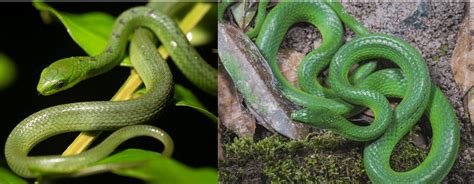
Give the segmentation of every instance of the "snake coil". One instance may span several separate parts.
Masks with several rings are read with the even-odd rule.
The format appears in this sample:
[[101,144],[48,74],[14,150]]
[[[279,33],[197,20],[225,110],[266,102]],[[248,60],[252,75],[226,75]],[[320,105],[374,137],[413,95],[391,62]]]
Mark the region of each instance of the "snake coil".
[[[364,150],[364,165],[370,179],[375,183],[439,183],[446,176],[456,160],[460,138],[457,118],[451,105],[440,89],[431,83],[425,61],[415,48],[405,41],[393,36],[371,33],[346,12],[340,3],[320,1],[303,1],[297,3],[285,0],[275,6],[264,19],[258,16],[256,22],[264,21],[256,40],[256,45],[268,63],[274,76],[274,83],[286,99],[303,107],[291,114],[293,119],[319,128],[330,129],[351,140],[369,141]],[[323,40],[320,46],[306,55],[298,66],[298,80],[300,88],[291,85],[281,73],[277,60],[277,53],[288,29],[297,22],[307,22],[316,26],[321,33]],[[433,132],[431,148],[426,159],[415,168],[404,172],[393,171],[390,165],[390,156],[396,144],[405,136],[424,113],[429,118]],[[376,119],[368,126],[356,125],[345,119],[365,109],[362,107],[369,107],[374,113]],[[389,68],[373,72],[376,67],[375,59],[387,59],[401,68]],[[343,23],[356,33],[357,37],[343,44]],[[329,68],[327,85],[316,79],[325,68]],[[393,111],[386,97],[394,97],[403,99]],[[368,60],[357,69],[349,76],[352,66]],[[223,12],[230,3],[225,3],[220,8],[219,16],[223,16]],[[266,14],[260,11],[260,7],[258,14]]]

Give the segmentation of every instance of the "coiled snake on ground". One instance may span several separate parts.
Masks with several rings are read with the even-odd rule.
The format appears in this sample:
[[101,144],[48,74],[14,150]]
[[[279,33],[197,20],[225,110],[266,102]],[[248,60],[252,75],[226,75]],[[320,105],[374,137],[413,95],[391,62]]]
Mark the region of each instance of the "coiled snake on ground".
[[[457,118],[450,103],[440,90],[429,79],[428,69],[424,60],[417,50],[404,40],[393,36],[371,33],[347,13],[340,3],[316,1],[299,2],[283,1],[276,5],[268,14],[266,18],[257,17],[256,24],[263,23],[256,40],[256,45],[268,63],[274,76],[274,83],[286,99],[304,108],[291,113],[292,119],[321,128],[330,129],[351,140],[369,141],[364,150],[364,165],[370,179],[375,183],[439,183],[446,176],[456,160],[460,138]],[[308,22],[317,27],[323,38],[320,46],[306,55],[298,67],[298,80],[300,88],[291,85],[280,71],[276,56],[288,28],[298,22]],[[433,133],[431,148],[427,158],[417,167],[405,172],[394,171],[390,165],[390,156],[395,145],[405,136],[424,113],[429,117]],[[368,126],[356,125],[345,119],[365,109],[361,107],[367,107],[374,112],[375,120]],[[401,68],[392,68],[375,71],[376,63],[373,59],[383,59],[391,61]],[[343,31],[342,22],[358,35],[343,45]],[[403,99],[393,111],[386,97],[395,97]],[[325,84],[317,79],[321,72],[329,66],[328,78]],[[349,76],[352,65],[367,61],[357,69]],[[220,7],[219,16],[222,16],[225,9],[230,3],[225,3]],[[257,14],[266,14],[260,10]]]

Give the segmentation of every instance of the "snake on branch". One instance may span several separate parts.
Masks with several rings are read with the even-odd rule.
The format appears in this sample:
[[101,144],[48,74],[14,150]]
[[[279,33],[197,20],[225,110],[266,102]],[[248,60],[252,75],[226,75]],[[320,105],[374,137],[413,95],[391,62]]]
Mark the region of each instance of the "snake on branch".
[[[431,82],[427,65],[419,52],[403,39],[393,36],[371,33],[346,12],[340,3],[319,1],[302,1],[294,2],[284,0],[276,5],[265,17],[265,8],[259,7],[256,22],[257,27],[261,27],[256,39],[255,43],[270,67],[274,78],[272,82],[286,99],[302,107],[290,115],[294,120],[320,128],[329,129],[351,140],[367,142],[364,152],[364,166],[371,181],[375,183],[440,183],[449,172],[457,157],[460,138],[458,120],[450,103],[438,87]],[[298,87],[291,85],[281,73],[277,59],[277,53],[286,33],[291,26],[299,22],[306,22],[315,26],[321,33],[323,41],[320,46],[306,55],[298,66]],[[390,165],[390,157],[395,146],[411,129],[424,113],[428,118],[432,128],[432,140],[429,154],[420,165],[408,171],[399,172],[392,169]],[[346,119],[366,108],[373,110],[375,118],[368,126],[356,125]],[[399,67],[375,71],[378,58],[390,61]],[[356,37],[343,44],[343,23],[356,33]],[[395,109],[391,108],[387,97],[401,98],[400,102]],[[219,18],[224,17],[224,11],[232,3],[226,2],[219,7]],[[318,79],[323,71],[329,67],[328,77],[325,81]],[[360,67],[351,72],[351,68],[358,63]],[[258,4],[266,7],[267,1]],[[230,56],[221,56],[223,60]]]
[[[109,71],[123,60],[129,38],[133,35],[130,47],[130,55],[133,66],[142,80],[146,88],[146,93],[138,98],[125,101],[101,101],[72,103],[50,107],[34,113],[19,123],[10,134],[5,145],[5,157],[10,168],[20,176],[30,178],[37,177],[45,173],[69,173],[85,167],[106,157],[121,143],[131,138],[139,136],[149,136],[162,141],[165,146],[162,154],[169,155],[172,151],[173,145],[170,137],[160,129],[149,125],[137,125],[151,120],[160,113],[171,100],[173,93],[173,81],[171,72],[168,66],[156,50],[156,45],[152,41],[155,35],[166,49],[177,66],[192,83],[207,94],[216,95],[217,85],[217,71],[207,63],[190,44],[175,22],[164,13],[147,7],[136,7],[123,12],[116,20],[108,45],[104,51],[95,56],[83,56],[66,58],[56,61],[42,71],[37,90],[44,95],[50,95],[67,89],[82,81]],[[67,132],[80,131],[97,131],[99,130],[116,130],[100,144],[80,154],[68,156],[53,155],[41,156],[28,156],[29,151],[40,142],[55,135]]]

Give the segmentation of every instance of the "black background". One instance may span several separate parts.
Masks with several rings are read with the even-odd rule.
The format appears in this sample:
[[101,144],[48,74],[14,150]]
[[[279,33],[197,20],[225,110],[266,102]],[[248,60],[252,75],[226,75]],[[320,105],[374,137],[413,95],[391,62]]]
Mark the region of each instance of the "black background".
[[[129,74],[129,68],[118,67],[105,74],[83,82],[64,92],[46,97],[37,94],[36,87],[41,70],[53,62],[59,59],[72,56],[87,55],[84,51],[71,40],[63,25],[58,22],[48,25],[44,24],[40,18],[39,11],[34,8],[31,3],[0,3],[0,51],[11,57],[17,66],[17,77],[14,85],[4,90],[0,90],[1,110],[0,146],[2,151],[7,137],[16,124],[31,114],[42,109],[55,105],[73,102],[100,100],[109,100],[123,83]],[[208,120],[205,116],[190,108],[173,106],[153,123],[170,134],[175,142],[175,150],[173,158],[184,164],[193,167],[217,167],[216,143],[217,143],[216,125]],[[116,17],[123,11],[131,7],[146,4],[144,3],[48,3],[59,11],[74,13],[83,13],[93,11],[99,11],[106,12]],[[78,133],[76,132],[55,136],[39,144],[32,150],[31,155],[59,154],[63,152]],[[57,183],[104,183],[139,183],[141,181],[111,174],[102,174],[98,175],[73,179],[62,179]],[[144,137],[131,139],[120,146],[117,150],[121,150],[129,148],[139,148],[158,151],[162,149],[162,145],[156,140]],[[214,65],[218,56],[210,50],[218,48],[215,39],[211,44],[197,49],[207,61]],[[168,62],[173,72],[175,81],[194,91],[197,91],[182,75],[171,62]],[[216,115],[217,98],[197,92],[198,97]],[[2,152],[0,159],[0,166],[7,168]],[[103,133],[95,143],[99,142],[109,133]]]

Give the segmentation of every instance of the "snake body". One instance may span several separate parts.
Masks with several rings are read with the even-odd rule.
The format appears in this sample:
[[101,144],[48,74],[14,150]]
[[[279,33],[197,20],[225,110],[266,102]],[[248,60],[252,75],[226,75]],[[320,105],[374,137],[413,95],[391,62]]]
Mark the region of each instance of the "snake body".
[[[351,140],[370,141],[364,150],[364,164],[370,179],[375,183],[439,183],[448,173],[455,161],[459,146],[459,129],[456,116],[450,103],[438,88],[430,81],[426,64],[422,57],[415,48],[402,39],[392,36],[371,33],[347,13],[340,3],[313,1],[294,3],[285,0],[277,5],[269,12],[257,37],[256,44],[267,61],[274,76],[274,83],[288,100],[304,107],[292,113],[292,119],[321,128],[330,129]],[[288,29],[296,22],[308,22],[316,26],[322,35],[323,41],[320,47],[308,53],[300,64],[298,70],[298,79],[301,88],[294,87],[286,80],[280,71],[276,56],[281,43]],[[430,151],[427,158],[417,167],[405,172],[395,172],[390,165],[390,156],[395,145],[405,136],[424,113],[427,115],[433,128],[433,137]],[[374,113],[375,117],[374,122],[367,126],[361,126],[353,124],[345,118],[360,110],[360,106],[369,107]],[[349,72],[354,64],[381,58],[389,60],[400,67],[372,72],[375,68],[375,62],[371,61],[354,71],[350,78]],[[342,46],[342,22],[357,34],[357,37]],[[329,66],[328,89],[317,79],[318,75]],[[385,96],[402,98],[400,103],[393,111]]]
[[[372,91],[367,91],[368,95],[359,95],[360,98],[366,98],[358,105],[366,105],[378,115],[372,124],[368,126],[357,126],[346,120],[342,116],[351,112],[354,108],[354,106],[339,99],[335,99],[325,98],[322,85],[316,82],[315,77],[328,66],[332,57],[342,43],[342,38],[343,32],[342,25],[336,13],[328,5],[323,2],[313,2],[311,3],[282,3],[277,5],[268,15],[263,24],[263,28],[273,27],[274,29],[262,29],[257,38],[256,44],[269,64],[275,77],[277,86],[281,89],[283,95],[291,101],[310,109],[313,113],[329,111],[328,117],[321,118],[321,121],[312,121],[312,124],[326,127],[330,126],[346,137],[356,140],[364,141],[373,139],[381,135],[388,126],[392,119],[391,110],[388,101],[383,95]],[[303,79],[299,78],[300,81],[313,81],[315,87],[312,94],[292,86],[284,77],[280,71],[276,56],[278,50],[286,32],[292,24],[301,21],[307,21],[312,23],[320,30],[323,37],[323,42],[319,48],[307,54],[301,63],[299,69],[299,73],[304,72]],[[303,112],[295,113],[291,116],[301,121],[305,119],[303,116],[309,115],[307,111]],[[304,66],[305,69],[300,69]],[[273,30],[277,28],[278,31]]]
[[[131,58],[132,64],[143,81],[147,91],[143,96],[131,100],[115,102],[111,101],[81,102],[55,106],[42,110],[31,115],[19,123],[10,134],[5,144],[5,155],[9,166],[18,175],[29,178],[38,176],[46,172],[53,173],[65,173],[74,171],[103,158],[112,152],[117,145],[134,136],[151,136],[163,141],[168,145],[172,145],[168,135],[159,129],[144,125],[135,125],[150,120],[160,112],[169,101],[173,93],[173,83],[171,73],[166,63],[157,52],[155,46],[150,40],[151,35],[147,34],[145,30],[138,30],[131,44]],[[95,56],[74,57],[58,60],[43,70],[38,86],[38,90],[41,94],[48,95],[70,88],[81,81],[108,71],[115,66],[123,59],[128,39],[137,28],[144,27],[153,32],[165,47],[176,64],[191,81],[203,90],[211,94],[216,92],[216,71],[206,63],[189,43],[174,21],[161,12],[145,7],[137,7],[128,10],[121,14],[116,20],[108,46],[103,52]],[[78,131],[111,130],[119,129],[97,146],[81,154],[70,156],[53,155],[49,156],[28,156],[28,152],[38,143],[54,135],[67,132]],[[168,155],[172,149],[165,146],[165,151]],[[134,125],[120,129],[119,128],[129,125]]]

